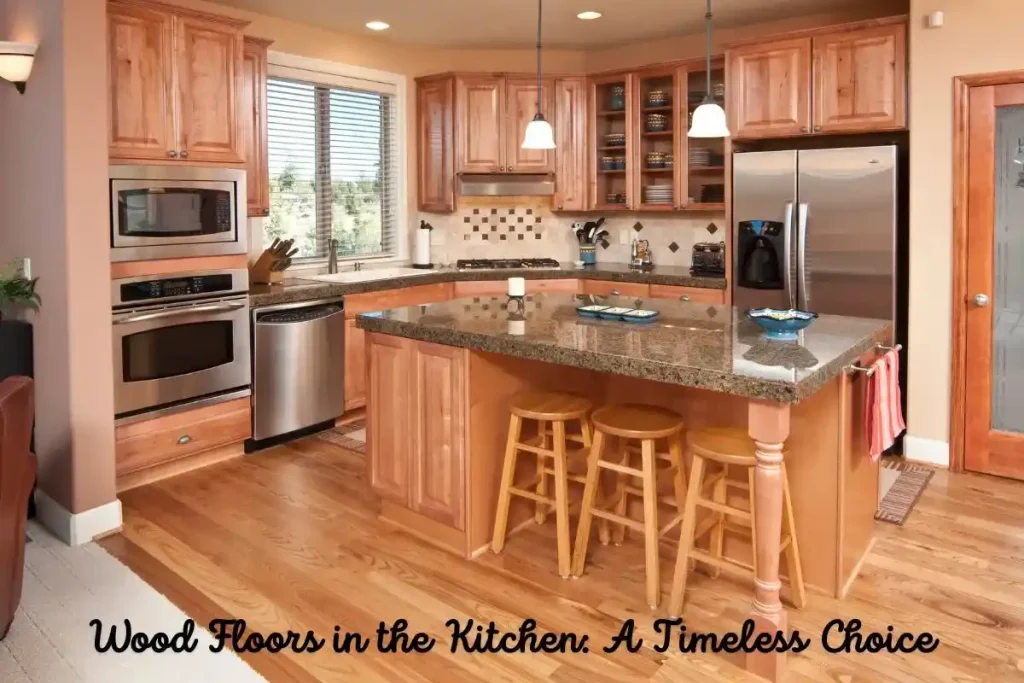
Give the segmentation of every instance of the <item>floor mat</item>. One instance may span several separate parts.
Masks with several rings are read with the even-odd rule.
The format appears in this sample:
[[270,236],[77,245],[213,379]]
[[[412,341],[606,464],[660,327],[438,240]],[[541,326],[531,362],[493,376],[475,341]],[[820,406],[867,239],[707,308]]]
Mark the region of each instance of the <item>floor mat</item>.
[[883,462],[882,479],[884,488],[886,479],[890,478],[894,470],[899,473],[896,478],[891,484],[880,502],[878,511],[875,516],[876,520],[900,525],[904,524],[934,474],[934,470],[928,467],[904,462],[892,461],[894,462]]
[[366,437],[365,420],[359,419],[317,434],[317,438],[356,452],[366,454]]

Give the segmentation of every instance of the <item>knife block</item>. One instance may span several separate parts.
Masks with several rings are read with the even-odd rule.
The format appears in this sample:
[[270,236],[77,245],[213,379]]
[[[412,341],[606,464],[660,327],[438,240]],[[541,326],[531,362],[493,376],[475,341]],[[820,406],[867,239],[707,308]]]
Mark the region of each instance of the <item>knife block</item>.
[[263,252],[260,256],[249,268],[249,279],[251,284],[276,284],[282,282],[284,278],[284,271],[276,271],[272,270],[274,258],[269,249]]

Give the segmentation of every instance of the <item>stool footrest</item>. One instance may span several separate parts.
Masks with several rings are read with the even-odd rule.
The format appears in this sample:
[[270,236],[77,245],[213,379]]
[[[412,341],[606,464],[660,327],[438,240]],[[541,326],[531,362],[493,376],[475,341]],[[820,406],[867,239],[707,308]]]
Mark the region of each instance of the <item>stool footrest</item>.
[[513,495],[530,499],[536,501],[536,502],[554,506],[555,504],[553,499],[538,494],[532,491],[528,491],[514,487],[509,487],[508,492]]
[[592,511],[593,516],[612,522],[624,525],[637,531],[643,532],[645,529],[644,524],[633,519],[595,508]]
[[735,574],[739,570],[749,573],[754,571],[754,566],[724,557],[718,558],[708,554],[704,551],[697,548],[692,548],[689,554],[690,558],[695,560]]
[[740,510],[699,496],[695,505],[738,518],[749,522],[753,519],[749,511]]
[[664,526],[659,530],[659,537],[663,536],[669,532],[673,528],[677,525],[681,523],[682,519],[682,513],[672,518],[674,519]]
[[643,471],[640,469],[630,467],[602,460],[603,461],[598,461],[598,467],[602,469],[606,469],[633,476],[639,478],[643,478]]

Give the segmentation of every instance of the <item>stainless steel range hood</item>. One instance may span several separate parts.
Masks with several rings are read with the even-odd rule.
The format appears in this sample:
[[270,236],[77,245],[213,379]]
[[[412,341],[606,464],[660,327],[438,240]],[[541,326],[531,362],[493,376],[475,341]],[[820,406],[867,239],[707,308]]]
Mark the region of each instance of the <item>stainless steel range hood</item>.
[[463,174],[458,177],[457,193],[462,196],[552,196],[555,192],[555,184],[553,176],[548,174]]

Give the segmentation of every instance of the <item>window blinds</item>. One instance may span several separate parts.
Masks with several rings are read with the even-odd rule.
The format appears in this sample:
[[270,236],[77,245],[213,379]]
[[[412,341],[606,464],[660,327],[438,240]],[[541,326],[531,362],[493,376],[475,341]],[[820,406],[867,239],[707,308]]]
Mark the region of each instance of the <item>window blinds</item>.
[[378,256],[395,255],[398,248],[398,159],[395,102],[392,95],[271,77],[268,81],[268,150],[271,185],[271,213],[265,227],[265,240],[295,238],[299,258],[326,257],[331,239],[337,240],[339,257]]

